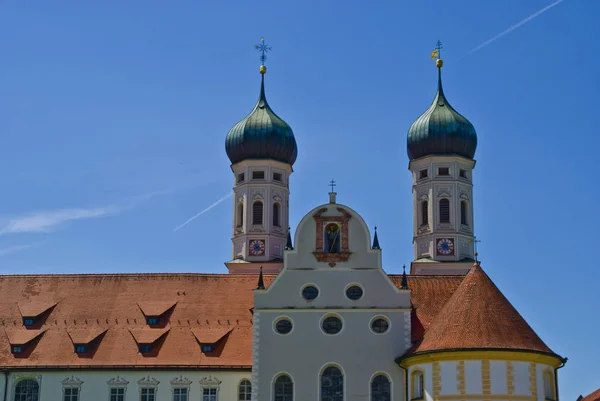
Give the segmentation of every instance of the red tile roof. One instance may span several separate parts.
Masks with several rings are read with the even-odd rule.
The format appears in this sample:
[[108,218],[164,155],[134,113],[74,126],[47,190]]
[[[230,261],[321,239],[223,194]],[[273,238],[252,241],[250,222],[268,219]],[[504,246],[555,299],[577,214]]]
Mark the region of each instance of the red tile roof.
[[[42,367],[89,368],[166,367],[247,369],[251,368],[253,291],[257,284],[258,276],[243,274],[119,274],[91,275],[62,275],[0,276],[0,326],[6,334],[0,333],[0,366],[13,368]],[[455,319],[466,319],[471,309],[480,315],[483,309],[495,306],[499,296],[504,300],[503,305],[511,306],[493,286],[497,293],[492,299],[463,305],[462,315],[459,306],[465,296],[482,297],[490,292],[488,283],[483,279],[484,290],[472,289],[473,273],[468,281],[462,276],[409,276],[408,281],[412,296],[412,338],[422,350],[457,345],[446,341],[474,341],[465,337],[478,328],[470,326],[458,335],[447,339],[443,335]],[[42,331],[23,328],[20,306],[28,302],[54,306],[48,313],[41,327],[44,333],[31,348],[31,352],[25,357],[11,354],[9,342]],[[505,345],[520,347],[522,338],[531,330],[523,321],[512,328],[526,330],[525,334],[514,332],[505,338]],[[97,339],[93,353],[85,356],[76,354],[72,344],[89,343]],[[164,325],[148,327],[145,317],[165,314]],[[158,345],[152,354],[140,354],[137,345],[156,341]],[[204,354],[198,343],[220,343],[214,353]],[[400,288],[401,275],[390,275],[391,280]],[[276,275],[264,275],[265,285],[271,284]],[[455,292],[465,293],[457,302]],[[491,321],[491,328],[499,323]]]
[[49,309],[56,305],[56,302],[43,299],[38,299],[37,297],[33,297],[35,298],[24,301],[18,303],[19,308],[22,317],[36,317],[40,315]]
[[422,340],[415,345],[408,355],[427,353],[436,351],[466,349],[504,349],[530,351],[555,355],[550,349],[539,337],[493,283],[478,263],[470,271],[431,323],[425,330]]
[[599,401],[600,399],[600,388],[590,394],[578,400],[579,401]]
[[46,330],[34,330],[26,329],[12,328],[10,329],[6,329],[5,331],[8,341],[12,345],[22,345],[26,344],[42,334]]

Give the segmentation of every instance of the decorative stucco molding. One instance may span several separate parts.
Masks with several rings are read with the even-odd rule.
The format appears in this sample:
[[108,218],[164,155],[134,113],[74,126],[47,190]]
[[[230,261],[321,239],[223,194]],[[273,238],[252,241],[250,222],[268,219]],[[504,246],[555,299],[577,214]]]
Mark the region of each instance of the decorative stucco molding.
[[82,380],[77,377],[71,376],[62,380],[61,382],[64,387],[80,387],[83,382]]
[[181,376],[177,377],[170,381],[170,384],[175,387],[189,387],[192,382],[192,381],[187,378],[180,375]]
[[128,385],[129,383],[129,381],[128,381],[122,377],[118,376],[116,376],[107,381],[107,384],[111,387],[124,387]]
[[208,375],[210,376],[203,377],[199,382],[201,386],[206,387],[218,387],[222,381],[221,382],[218,378],[211,376],[213,375]]
[[154,387],[158,386],[159,382],[158,380],[152,377],[148,376],[147,376],[137,381],[137,384],[141,387]]

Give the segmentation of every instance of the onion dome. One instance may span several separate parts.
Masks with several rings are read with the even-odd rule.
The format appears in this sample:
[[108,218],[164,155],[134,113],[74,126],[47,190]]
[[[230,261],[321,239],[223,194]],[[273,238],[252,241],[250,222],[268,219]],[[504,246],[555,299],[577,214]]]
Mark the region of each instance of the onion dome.
[[408,132],[407,143],[408,156],[411,160],[430,155],[457,155],[473,159],[475,154],[477,143],[477,138],[475,129],[471,123],[451,106],[444,95],[441,79],[441,69],[443,62],[439,59],[435,61],[438,68],[438,91],[431,106],[412,124]]
[[297,155],[297,147],[292,128],[272,110],[266,100],[264,85],[264,76],[267,68],[261,64],[261,88],[258,102],[250,114],[236,124],[227,135],[225,145],[227,154],[232,164],[248,159],[271,159],[291,165],[295,162]]

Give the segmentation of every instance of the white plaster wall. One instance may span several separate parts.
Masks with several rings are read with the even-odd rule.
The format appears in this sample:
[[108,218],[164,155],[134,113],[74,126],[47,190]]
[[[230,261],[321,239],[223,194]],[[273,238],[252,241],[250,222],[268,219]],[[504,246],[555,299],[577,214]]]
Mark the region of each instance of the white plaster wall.
[[146,371],[142,370],[128,371],[79,371],[56,371],[26,372],[12,373],[9,378],[8,400],[14,400],[14,388],[18,380],[25,378],[35,378],[40,383],[40,396],[39,401],[57,401],[62,400],[63,388],[61,381],[72,376],[78,378],[83,381],[80,391],[80,400],[85,401],[109,401],[109,386],[106,382],[118,375],[128,381],[126,393],[126,401],[139,401],[140,397],[139,392],[138,380],[148,376],[159,381],[156,401],[169,401],[173,399],[170,381],[181,376],[191,381],[189,395],[189,400],[202,400],[202,394],[200,380],[210,375],[221,381],[218,392],[218,400],[223,401],[238,400],[238,385],[242,379],[251,379],[251,371],[239,372],[217,371]]
[[515,386],[514,394],[519,395],[530,395],[529,367],[529,362],[513,362],[514,372],[514,388]]
[[465,362],[465,389],[467,394],[482,394],[482,384],[481,380],[482,376],[481,369],[481,361],[471,360]]
[[441,388],[440,395],[454,395],[458,394],[457,368],[458,362],[454,361],[450,361],[446,362],[440,362],[441,378]]
[[490,363],[490,375],[492,379],[490,388],[492,394],[503,394],[507,393],[507,361],[495,361],[491,360]]

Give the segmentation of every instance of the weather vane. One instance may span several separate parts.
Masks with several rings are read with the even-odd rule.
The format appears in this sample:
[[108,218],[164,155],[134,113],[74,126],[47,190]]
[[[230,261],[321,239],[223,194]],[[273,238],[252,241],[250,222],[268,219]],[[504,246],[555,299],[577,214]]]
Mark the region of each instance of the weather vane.
[[438,40],[434,49],[431,54],[431,59],[439,59],[441,55],[441,49],[443,48],[442,44],[440,40]]
[[271,47],[264,43],[264,37],[261,37],[260,42],[260,44],[255,45],[255,50],[256,48],[261,54],[260,59],[262,64],[264,65],[267,57],[266,54],[267,52],[271,51]]
[[331,191],[333,194],[334,190],[334,187],[337,186],[337,185],[333,179],[332,179],[329,184],[331,187]]
[[477,244],[482,241],[474,238],[473,240],[474,246],[474,252],[475,260],[477,263],[478,259]]

